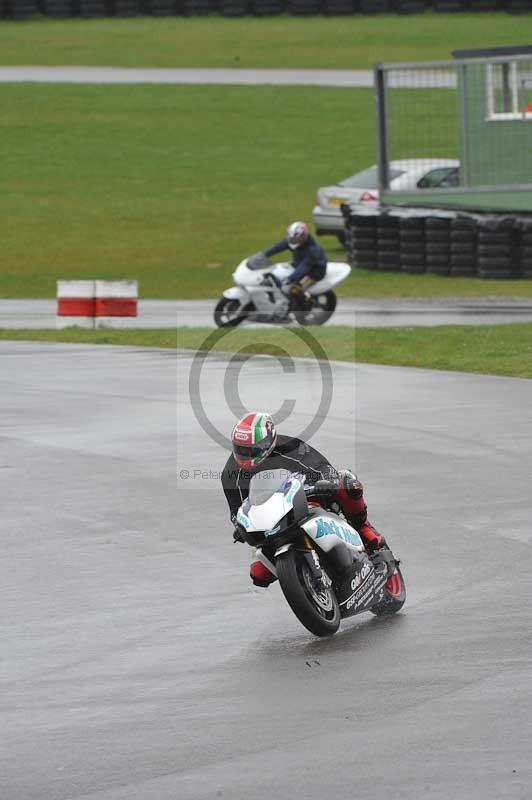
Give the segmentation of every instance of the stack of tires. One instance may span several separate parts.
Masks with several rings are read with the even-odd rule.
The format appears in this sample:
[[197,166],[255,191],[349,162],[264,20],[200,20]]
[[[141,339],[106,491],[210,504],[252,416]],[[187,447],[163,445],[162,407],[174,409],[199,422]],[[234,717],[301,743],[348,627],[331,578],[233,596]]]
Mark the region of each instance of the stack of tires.
[[482,278],[495,278],[502,279],[516,277],[518,273],[516,256],[514,244],[514,217],[505,217],[488,216],[479,218],[478,222],[477,257],[477,274]]
[[256,16],[271,16],[281,14],[284,12],[285,8],[284,0],[252,0],[251,7],[251,13]]
[[426,272],[441,275],[448,275],[450,271],[451,241],[451,221],[454,214],[450,213],[440,212],[442,216],[427,216],[425,223],[425,258]]
[[37,5],[35,0],[5,0],[2,4],[2,0],[0,0],[0,16],[10,19],[17,20],[25,20],[38,13]]
[[400,218],[392,213],[388,214],[381,214],[377,219],[377,228],[376,232],[377,246],[377,265],[379,270],[384,271],[400,271],[401,267],[400,256]]
[[143,9],[141,7],[140,0],[111,0],[111,7],[113,16],[120,17],[131,17],[138,16],[143,13]]
[[356,4],[355,0],[324,0],[322,8],[324,14],[332,16],[346,15],[350,15],[354,13]]
[[401,271],[409,273],[421,273],[425,271],[425,238],[424,226],[425,222],[424,217],[420,216],[406,214],[400,217],[400,228],[399,232],[400,244],[399,248]]
[[363,214],[356,214],[348,219],[346,227],[346,236],[347,256],[349,261],[353,266],[370,270],[378,268],[377,257],[377,213],[367,213]]
[[452,12],[456,12],[468,10],[465,0],[433,0],[434,9],[439,12],[447,13]]
[[54,18],[67,18],[73,15],[72,3],[68,0],[45,0],[44,9],[44,14],[49,17]]
[[429,0],[396,0],[394,8],[395,11],[401,14],[421,13],[426,10],[429,5]]
[[95,18],[104,17],[110,15],[111,10],[110,6],[108,7],[106,0],[76,0],[79,15],[84,18]]
[[226,17],[240,17],[245,16],[248,12],[248,5],[247,0],[220,0],[219,5],[219,11]]
[[518,253],[519,273],[520,277],[527,278],[532,278],[532,217],[529,219],[523,219],[519,221],[519,249]]
[[313,15],[320,14],[321,10],[321,0],[288,0],[288,4],[287,9],[290,14],[298,16],[307,15]]
[[149,4],[150,14],[157,17],[176,16],[176,0],[146,0]]
[[477,221],[474,217],[458,214],[455,218],[451,220],[450,243],[450,275],[456,277],[471,277],[476,275],[477,243]]

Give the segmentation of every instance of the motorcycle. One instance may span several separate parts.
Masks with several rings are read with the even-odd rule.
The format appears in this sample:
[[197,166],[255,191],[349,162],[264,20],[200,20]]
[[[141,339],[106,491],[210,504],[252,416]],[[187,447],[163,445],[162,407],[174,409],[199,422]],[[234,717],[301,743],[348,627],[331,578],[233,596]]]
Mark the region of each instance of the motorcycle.
[[242,541],[256,548],[256,557],[277,577],[286,600],[299,621],[312,633],[319,637],[332,635],[339,629],[340,620],[368,610],[379,617],[392,615],[401,609],[406,599],[406,588],[399,565],[391,550],[382,548],[369,556],[358,533],[349,525],[332,499],[338,490],[338,481],[320,480],[307,486],[305,476],[298,473],[288,473],[284,470],[273,470],[255,474],[250,483],[249,495],[239,509],[236,519],[235,541]]
[[241,261],[232,276],[235,286],[224,291],[214,310],[214,321],[218,327],[235,327],[244,321],[279,324],[296,321],[301,325],[322,325],[331,317],[336,308],[337,298],[333,288],[347,277],[351,271],[350,265],[343,262],[329,262],[324,278],[312,285],[305,293],[301,292],[299,296],[291,294],[290,288],[284,285],[294,269],[289,263],[272,264],[265,256],[254,256]]

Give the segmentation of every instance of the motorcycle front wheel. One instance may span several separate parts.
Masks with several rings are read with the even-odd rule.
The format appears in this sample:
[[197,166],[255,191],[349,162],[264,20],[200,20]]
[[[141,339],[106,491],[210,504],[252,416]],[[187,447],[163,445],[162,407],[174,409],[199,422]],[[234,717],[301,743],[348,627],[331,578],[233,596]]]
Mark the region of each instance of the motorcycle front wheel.
[[311,296],[312,304],[310,308],[299,309],[294,311],[294,317],[301,326],[314,325],[323,325],[331,317],[335,310],[337,302],[336,294],[331,290],[317,295]]
[[330,636],[337,631],[340,623],[340,611],[338,601],[330,585],[324,584],[317,587],[304,553],[291,549],[278,558],[276,563],[278,579],[284,595],[293,612],[302,624],[313,634],[320,637]]
[[237,327],[245,318],[245,313],[243,308],[238,300],[224,297],[222,297],[218,302],[214,310],[214,318],[215,324],[219,327]]

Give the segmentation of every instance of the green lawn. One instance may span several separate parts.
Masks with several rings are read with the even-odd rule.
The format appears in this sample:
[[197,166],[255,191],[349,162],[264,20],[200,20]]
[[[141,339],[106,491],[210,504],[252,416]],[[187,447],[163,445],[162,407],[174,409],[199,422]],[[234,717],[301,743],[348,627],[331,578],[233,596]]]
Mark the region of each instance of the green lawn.
[[375,62],[450,59],[452,49],[523,44],[528,42],[526,31],[530,18],[505,14],[448,14],[426,13],[415,17],[392,15],[337,17],[289,17],[226,19],[220,17],[196,18],[72,20],[38,20],[16,24],[7,22],[0,23],[0,63],[6,65],[92,65],[173,67],[333,68],[338,69],[371,68]]
[[[0,297],[52,297],[57,278],[138,278],[142,297],[216,297],[230,282],[231,272],[240,259],[282,237],[286,223],[294,218],[309,218],[317,188],[375,161],[372,90],[290,87],[128,86],[0,84],[0,134],[2,138],[2,178],[0,184],[0,234],[1,238]],[[499,282],[379,273],[358,270],[340,288],[340,293],[358,296],[456,294],[532,294],[532,282]],[[334,237],[322,238],[330,259],[344,259],[344,254]]]
[[29,340],[109,344],[189,349],[204,349],[231,352],[261,353],[278,355],[281,350],[294,356],[327,358],[333,360],[353,361],[532,378],[532,323],[521,323],[490,326],[449,326],[422,328],[356,329],[351,328],[261,329],[214,330],[210,329],[109,330],[90,331],[71,329],[57,331],[0,329],[0,340]]
[[[0,84],[0,235],[3,247],[0,268],[0,297],[53,297],[57,278],[138,278],[142,297],[216,297],[230,282],[233,269],[240,259],[282,237],[287,222],[298,218],[309,219],[318,187],[342,178],[376,161],[373,90],[300,87],[247,87],[221,86]],[[519,43],[524,19],[506,15],[423,15],[412,17],[296,18],[79,20],[0,23],[0,63],[216,66],[369,67],[373,61],[448,57],[454,47]],[[360,296],[495,295],[532,295],[532,281],[487,281],[355,271],[339,289],[340,294]],[[450,92],[435,89],[426,100],[448,109],[440,155],[455,155]],[[408,128],[394,127],[398,149],[410,147],[409,131],[423,126],[424,105],[418,102],[408,118]],[[333,236],[321,239],[330,259],[344,259],[344,253]]]

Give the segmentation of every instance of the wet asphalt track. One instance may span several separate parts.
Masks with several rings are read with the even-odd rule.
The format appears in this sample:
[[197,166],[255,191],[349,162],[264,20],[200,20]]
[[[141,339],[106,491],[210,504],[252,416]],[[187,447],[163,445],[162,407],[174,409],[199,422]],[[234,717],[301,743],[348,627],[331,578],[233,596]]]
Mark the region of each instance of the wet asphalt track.
[[[333,365],[333,404],[313,442],[340,465],[354,466],[365,481],[372,519],[383,529],[402,558],[409,595],[403,614],[384,622],[366,614],[345,623],[334,639],[317,641],[299,625],[276,588],[252,591],[247,577],[248,547],[232,544],[224,503],[215,475],[194,476],[194,470],[221,470],[226,454],[201,431],[191,411],[188,384],[191,355],[159,350],[0,342],[0,442],[1,528],[0,588],[2,599],[0,797],[4,800],[248,800],[338,797],[361,799],[528,800],[532,793],[531,539],[532,381],[388,367]],[[297,434],[310,421],[321,395],[318,366],[298,361],[295,375],[265,357],[252,359],[240,373],[243,403],[276,409],[284,398],[298,401],[286,429]],[[221,355],[209,363],[201,382],[204,410],[221,429],[227,429],[233,416],[220,397],[227,364]],[[229,367],[229,386],[234,385],[240,362]],[[176,471],[189,470],[190,478],[176,478]]]
[[[463,325],[494,324],[532,321],[532,298],[499,296],[481,297],[443,297],[421,298],[339,298],[337,309],[327,325],[365,327]],[[131,321],[131,327],[155,328],[179,326],[190,327],[214,327],[213,312],[216,300],[141,300],[138,304],[138,317]],[[33,300],[12,300],[0,299],[0,328],[55,328],[57,301],[51,299]],[[252,327],[263,327],[253,323]],[[243,327],[251,326],[246,322]]]

